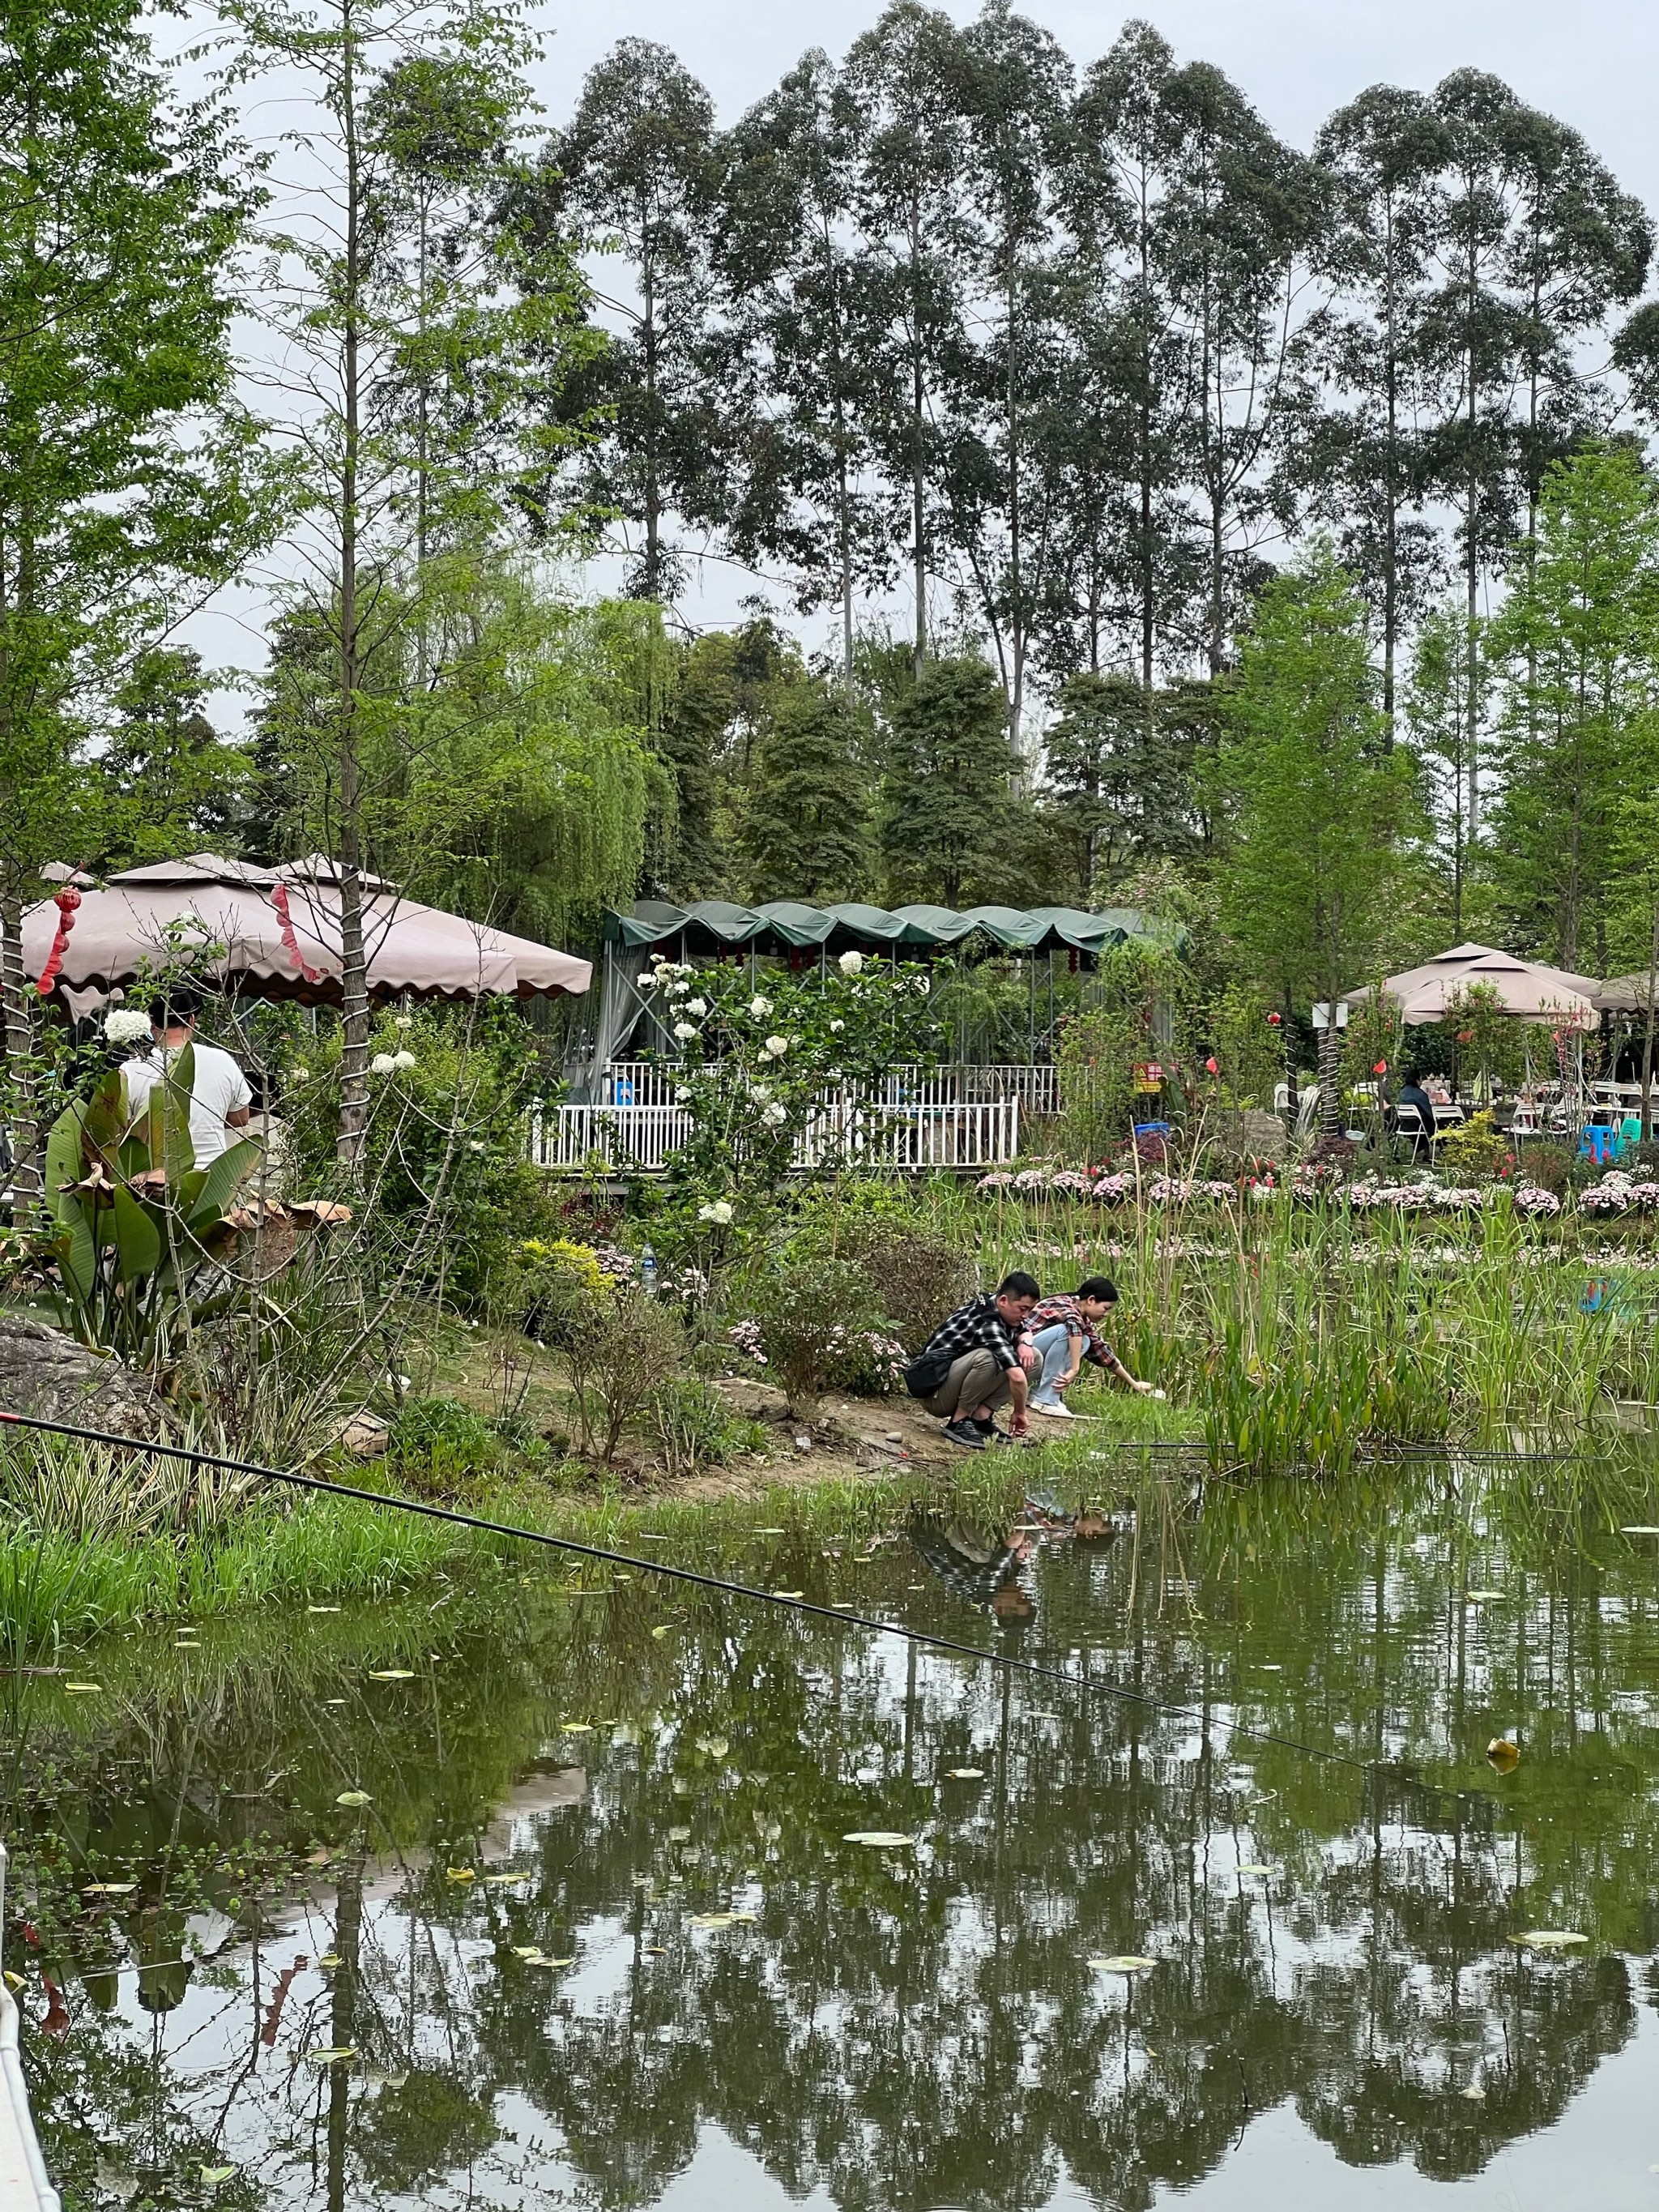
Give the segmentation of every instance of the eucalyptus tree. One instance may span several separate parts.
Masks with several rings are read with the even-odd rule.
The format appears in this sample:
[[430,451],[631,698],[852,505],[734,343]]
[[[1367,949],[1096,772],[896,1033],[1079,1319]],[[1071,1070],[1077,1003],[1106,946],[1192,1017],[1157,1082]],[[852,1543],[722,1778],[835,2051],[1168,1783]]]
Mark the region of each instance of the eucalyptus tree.
[[989,664],[975,655],[935,656],[900,694],[889,714],[878,830],[879,853],[890,901],[927,899],[956,908],[966,894],[982,896],[995,887],[1006,866],[1011,833],[1014,757],[1007,744],[1006,697]]
[[[343,1026],[338,1145],[343,1164],[359,1165],[367,1112],[368,1010],[364,882],[406,822],[406,770],[422,746],[450,638],[471,629],[457,605],[458,580],[474,562],[487,564],[562,432],[538,422],[535,406],[558,364],[581,352],[580,290],[562,241],[535,231],[522,213],[527,173],[513,122],[531,108],[523,72],[537,50],[514,11],[470,0],[381,6],[377,0],[230,0],[245,78],[283,70],[307,89],[310,106],[274,154],[289,220],[269,235],[265,278],[251,300],[273,337],[270,376],[286,402],[280,419],[304,493],[305,526],[294,541],[295,574],[281,594],[291,635],[305,649],[275,656],[266,686],[266,750],[281,765],[280,835],[333,854],[341,927]],[[515,214],[486,252],[472,246],[468,176],[479,165]],[[464,251],[432,253],[431,217],[447,198]]]
[[1053,316],[1049,270],[1054,244],[1054,183],[1072,88],[1072,67],[1056,40],[1000,0],[989,0],[962,37],[957,52],[956,93],[968,130],[963,183],[974,223],[967,244],[966,280],[979,307],[986,337],[959,357],[958,373],[945,386],[945,528],[960,567],[959,593],[991,637],[1007,696],[1009,744],[1020,754],[1029,661],[1042,605],[1051,484],[1027,428],[1065,342]]
[[884,364],[871,392],[871,428],[881,469],[907,493],[915,666],[919,673],[929,649],[928,584],[933,560],[940,442],[934,404],[942,383],[962,372],[969,350],[964,261],[970,232],[963,205],[969,131],[960,98],[963,36],[947,15],[915,0],[894,0],[871,30],[854,41],[844,64],[844,80],[860,108],[860,159],[854,194],[856,222],[869,246],[872,295],[884,334]]
[[742,829],[743,845],[749,864],[748,895],[757,899],[793,897],[820,902],[857,896],[865,890],[868,870],[871,793],[856,717],[847,689],[799,669],[775,688],[769,716],[755,743]]
[[1296,520],[1290,471],[1279,465],[1297,416],[1305,404],[1292,343],[1305,269],[1304,258],[1322,214],[1317,174],[1308,162],[1279,141],[1225,74],[1208,64],[1192,64],[1174,74],[1163,94],[1181,139],[1167,212],[1171,290],[1181,319],[1188,401],[1187,467],[1207,549],[1206,653],[1212,676],[1222,671],[1233,625],[1261,573],[1259,546],[1271,536],[1288,536]]
[[1191,391],[1181,309],[1174,290],[1176,232],[1171,205],[1182,161],[1184,125],[1169,96],[1176,64],[1169,44],[1146,22],[1130,21],[1108,53],[1088,70],[1071,114],[1060,189],[1071,277],[1066,316],[1074,357],[1090,389],[1091,404],[1079,413],[1074,434],[1099,451],[1095,477],[1085,473],[1089,455],[1079,454],[1079,484],[1101,487],[1073,527],[1094,587],[1086,603],[1087,666],[1098,667],[1096,612],[1102,580],[1111,578],[1124,613],[1126,640],[1145,691],[1151,696],[1160,660],[1182,656],[1194,641],[1187,617],[1202,580],[1203,554],[1185,490],[1191,419]]
[[1316,234],[1310,251],[1315,270],[1334,295],[1310,317],[1302,341],[1337,402],[1317,416],[1308,443],[1304,468],[1314,514],[1340,527],[1345,558],[1375,596],[1382,656],[1382,705],[1392,735],[1400,644],[1440,574],[1439,535],[1423,507],[1427,486],[1421,422],[1432,392],[1425,389],[1424,327],[1431,268],[1443,211],[1442,171],[1449,149],[1445,125],[1425,94],[1376,85],[1330,118],[1317,135],[1313,154],[1330,182],[1329,222]]
[[31,1011],[21,960],[21,912],[44,861],[74,857],[76,754],[95,702],[197,598],[233,570],[262,534],[270,514],[250,459],[254,433],[234,404],[232,269],[258,197],[216,102],[179,100],[152,52],[143,9],[132,0],[18,0],[0,16],[0,982],[6,1042],[5,1118],[11,1130],[15,1186],[26,1199],[40,1190],[32,1087]]
[[1455,596],[1427,610],[1417,627],[1404,696],[1406,725],[1423,771],[1425,797],[1432,825],[1433,848],[1449,892],[1449,927],[1454,942],[1462,942],[1470,934],[1469,901],[1480,872],[1481,849],[1471,835],[1468,816],[1468,750],[1475,724],[1472,703],[1486,690],[1486,624],[1481,622],[1471,634],[1465,608]]
[[802,611],[836,603],[840,613],[843,685],[853,688],[855,594],[890,580],[891,544],[902,524],[890,490],[876,478],[875,404],[892,366],[878,270],[856,225],[854,204],[866,118],[858,100],[822,51],[812,51],[738,123],[723,143],[724,176],[714,260],[724,309],[738,337],[738,351],[758,389],[725,510],[725,532],[738,557],[753,565],[780,559],[793,573]]
[[600,259],[592,296],[619,329],[580,386],[582,406],[604,410],[604,430],[587,448],[582,489],[593,509],[614,512],[633,532],[628,590],[644,599],[671,602],[685,581],[684,556],[667,538],[671,517],[708,522],[720,509],[720,457],[729,454],[738,428],[726,415],[708,372],[714,285],[711,255],[720,176],[709,94],[666,47],[625,38],[587,74],[573,120],[544,152],[540,179],[548,228],[573,224]]

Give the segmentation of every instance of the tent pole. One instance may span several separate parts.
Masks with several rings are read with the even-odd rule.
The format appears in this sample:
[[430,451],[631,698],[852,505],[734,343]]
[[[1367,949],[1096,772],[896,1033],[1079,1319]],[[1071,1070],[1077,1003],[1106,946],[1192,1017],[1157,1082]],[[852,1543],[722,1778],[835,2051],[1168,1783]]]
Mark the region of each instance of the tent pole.
[[1051,945],[1048,956],[1048,1048],[1049,1062],[1053,1062],[1054,1057],[1055,1016],[1054,951]]

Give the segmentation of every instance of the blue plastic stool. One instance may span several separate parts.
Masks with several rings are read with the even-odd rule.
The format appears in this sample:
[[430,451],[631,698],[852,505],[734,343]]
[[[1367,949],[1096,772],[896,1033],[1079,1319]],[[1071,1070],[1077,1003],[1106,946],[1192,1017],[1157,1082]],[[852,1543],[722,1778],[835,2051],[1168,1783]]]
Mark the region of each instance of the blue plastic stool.
[[1589,1125],[1582,1128],[1579,1152],[1580,1157],[1592,1158],[1597,1165],[1604,1165],[1620,1157],[1623,1149],[1622,1138],[1617,1131],[1603,1125]]

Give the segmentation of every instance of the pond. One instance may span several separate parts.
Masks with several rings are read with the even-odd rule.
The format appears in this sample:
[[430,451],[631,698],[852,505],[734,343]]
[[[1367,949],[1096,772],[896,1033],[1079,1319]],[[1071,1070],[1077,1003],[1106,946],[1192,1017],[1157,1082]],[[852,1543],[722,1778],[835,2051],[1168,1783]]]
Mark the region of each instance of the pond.
[[[1659,1487],[1643,1467],[1445,1466],[1193,1496],[1101,1464],[1098,1517],[1052,1528],[1030,1510],[978,1528],[947,1504],[854,1525],[802,1504],[785,1527],[720,1517],[658,1551],[1000,1653],[1010,1668],[743,1599],[528,1553],[395,1604],[118,1637],[6,1692],[7,1964],[21,1975],[31,2095],[65,2207],[1197,2207],[1651,2206],[1658,2185]],[[1509,1772],[1486,1756],[1496,1736],[1519,1746]]]

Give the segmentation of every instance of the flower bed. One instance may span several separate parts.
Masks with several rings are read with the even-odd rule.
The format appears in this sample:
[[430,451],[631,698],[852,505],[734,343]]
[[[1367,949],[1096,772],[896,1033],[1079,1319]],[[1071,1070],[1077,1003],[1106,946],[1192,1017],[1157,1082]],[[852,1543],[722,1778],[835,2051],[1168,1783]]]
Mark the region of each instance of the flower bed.
[[[1284,1192],[1297,1201],[1341,1200],[1356,1211],[1431,1216],[1470,1216],[1507,1199],[1528,1219],[1552,1219],[1563,1211],[1560,1197],[1535,1184],[1450,1185],[1425,1176],[1407,1182],[1369,1176],[1346,1183],[1319,1167],[1294,1169],[1286,1182],[1277,1182],[1270,1172],[1231,1180],[1162,1175],[1138,1177],[1129,1173],[1035,1167],[988,1174],[975,1186],[981,1195],[1066,1200],[1115,1206],[1140,1200],[1156,1206],[1269,1201]],[[1632,1184],[1629,1177],[1612,1176],[1579,1200],[1580,1208],[1599,1215],[1659,1209],[1659,1183]],[[1609,1191],[1608,1184],[1622,1184],[1626,1188]]]
[[1626,1171],[1614,1170],[1603,1177],[1601,1182],[1580,1194],[1577,1203],[1579,1212],[1600,1218],[1626,1215],[1659,1214],[1659,1181],[1637,1180]]

